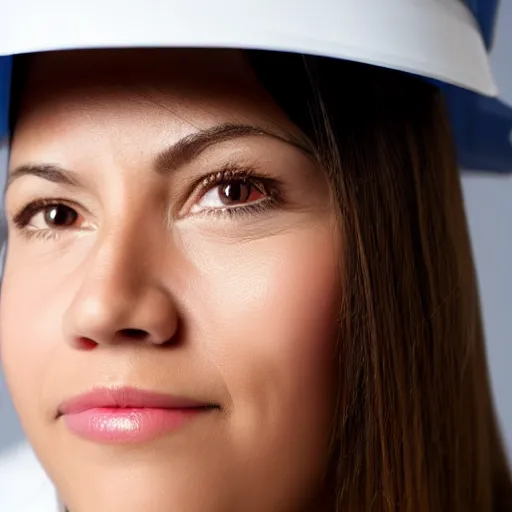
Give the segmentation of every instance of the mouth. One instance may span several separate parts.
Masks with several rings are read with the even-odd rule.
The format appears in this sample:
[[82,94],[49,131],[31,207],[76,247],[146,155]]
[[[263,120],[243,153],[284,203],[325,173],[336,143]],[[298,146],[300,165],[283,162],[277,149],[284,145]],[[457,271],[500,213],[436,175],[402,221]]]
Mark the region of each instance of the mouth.
[[56,418],[61,418],[71,433],[86,440],[98,443],[139,443],[146,442],[178,430],[199,416],[221,409],[218,405],[183,397],[161,394],[126,387],[122,388],[97,388],[90,392],[73,398],[61,404]]

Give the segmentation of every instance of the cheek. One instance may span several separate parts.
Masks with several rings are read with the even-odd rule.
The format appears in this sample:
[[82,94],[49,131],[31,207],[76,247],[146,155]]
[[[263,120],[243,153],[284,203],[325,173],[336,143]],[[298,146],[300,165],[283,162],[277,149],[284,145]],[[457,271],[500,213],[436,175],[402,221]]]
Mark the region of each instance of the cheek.
[[[197,337],[212,340],[205,345],[209,357],[222,373],[231,396],[235,420],[240,422],[239,431],[247,433],[247,438],[257,439],[272,435],[276,443],[284,439],[317,444],[323,441],[306,437],[324,437],[332,419],[335,399],[335,345],[341,298],[340,259],[335,230],[328,223],[238,245],[207,250],[206,254],[216,253],[209,264],[201,263],[201,283],[197,291],[204,298],[200,324],[203,330]],[[266,428],[265,432],[250,430]],[[244,414],[237,415],[240,408]]]
[[51,391],[51,383],[60,372],[59,367],[62,363],[62,350],[65,345],[62,334],[63,313],[69,300],[72,267],[67,263],[63,263],[62,255],[50,250],[38,251],[31,247],[27,250],[26,241],[22,242],[19,237],[12,236],[9,241],[2,285],[2,299],[0,303],[0,347],[6,380],[15,406],[26,431],[33,436],[42,420],[53,419],[53,408],[48,409],[48,402],[53,406]]
[[[31,280],[27,275],[21,276],[21,272],[11,272],[7,261],[3,278],[2,289],[2,299],[0,303],[0,346],[2,363],[8,386],[16,408],[24,421],[25,416],[34,417],[40,412],[36,406],[41,403],[40,394],[44,388],[43,383],[48,367],[52,367],[52,355],[54,346],[45,340],[52,339],[45,335],[45,322],[49,321],[48,312],[45,306],[44,293],[40,295],[37,281]],[[57,345],[60,338],[53,336]],[[50,327],[49,332],[56,332],[55,328]],[[53,322],[57,319],[53,317]]]

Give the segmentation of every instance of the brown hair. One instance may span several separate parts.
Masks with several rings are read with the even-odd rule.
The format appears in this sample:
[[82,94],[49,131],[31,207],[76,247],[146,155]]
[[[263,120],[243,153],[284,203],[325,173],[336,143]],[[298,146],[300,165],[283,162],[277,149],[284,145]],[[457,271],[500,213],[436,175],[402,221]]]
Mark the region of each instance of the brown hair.
[[423,512],[503,512],[512,510],[512,484],[493,409],[486,359],[478,293],[457,165],[440,90],[420,79],[393,71],[352,63],[342,63],[326,59],[274,54],[256,54],[251,57],[264,84],[293,119],[314,140],[319,157],[330,176],[339,208],[345,251],[344,281],[345,299],[342,310],[339,349],[339,410],[335,432],[333,473],[337,492],[337,510]]

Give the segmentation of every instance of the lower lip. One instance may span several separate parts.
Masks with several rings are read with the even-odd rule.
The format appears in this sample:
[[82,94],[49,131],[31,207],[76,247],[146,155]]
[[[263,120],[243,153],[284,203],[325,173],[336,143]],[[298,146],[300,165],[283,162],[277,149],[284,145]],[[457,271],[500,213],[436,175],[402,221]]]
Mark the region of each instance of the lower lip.
[[75,414],[65,414],[63,418],[68,428],[73,434],[90,441],[104,443],[137,443],[146,442],[172,432],[178,430],[194,418],[211,410],[210,408],[197,408],[175,409],[141,408],[101,408],[91,409]]

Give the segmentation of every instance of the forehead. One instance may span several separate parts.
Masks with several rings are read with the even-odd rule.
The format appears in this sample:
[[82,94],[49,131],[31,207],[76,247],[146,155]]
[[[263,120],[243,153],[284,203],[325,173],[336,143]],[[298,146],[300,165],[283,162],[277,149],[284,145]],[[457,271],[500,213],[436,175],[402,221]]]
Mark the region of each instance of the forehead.
[[76,141],[86,136],[87,141],[112,137],[129,141],[137,137],[141,145],[150,137],[179,138],[202,129],[206,129],[221,123],[246,123],[301,138],[300,131],[291,122],[259,82],[244,53],[236,50],[140,49],[136,50],[103,50],[58,52],[35,54],[24,61],[12,156],[15,161],[21,151],[31,150],[58,145],[76,146]]
[[[50,162],[69,169],[111,168],[114,163],[121,169],[144,166],[168,148],[188,137],[227,125],[245,125],[295,143],[304,148],[310,148],[309,140],[290,120],[260,83],[245,54],[239,51],[213,50],[109,50],[58,52],[34,55],[23,62],[20,75],[20,98],[10,156],[10,171],[24,165]],[[262,156],[268,153],[268,139],[262,139],[258,147]],[[242,147],[237,145],[237,151],[242,151]]]
[[[270,123],[290,125],[289,121],[267,92],[260,84],[244,53],[236,50],[148,49],[129,50],[101,50],[52,52],[32,55],[24,61],[17,113],[16,127],[43,114],[46,122],[63,111],[69,114],[78,111],[86,111],[91,115],[100,111],[106,114],[130,110],[135,113],[142,108],[146,115],[168,112],[200,111],[204,116],[222,114],[234,117],[259,117]],[[245,119],[232,119],[240,122]]]

